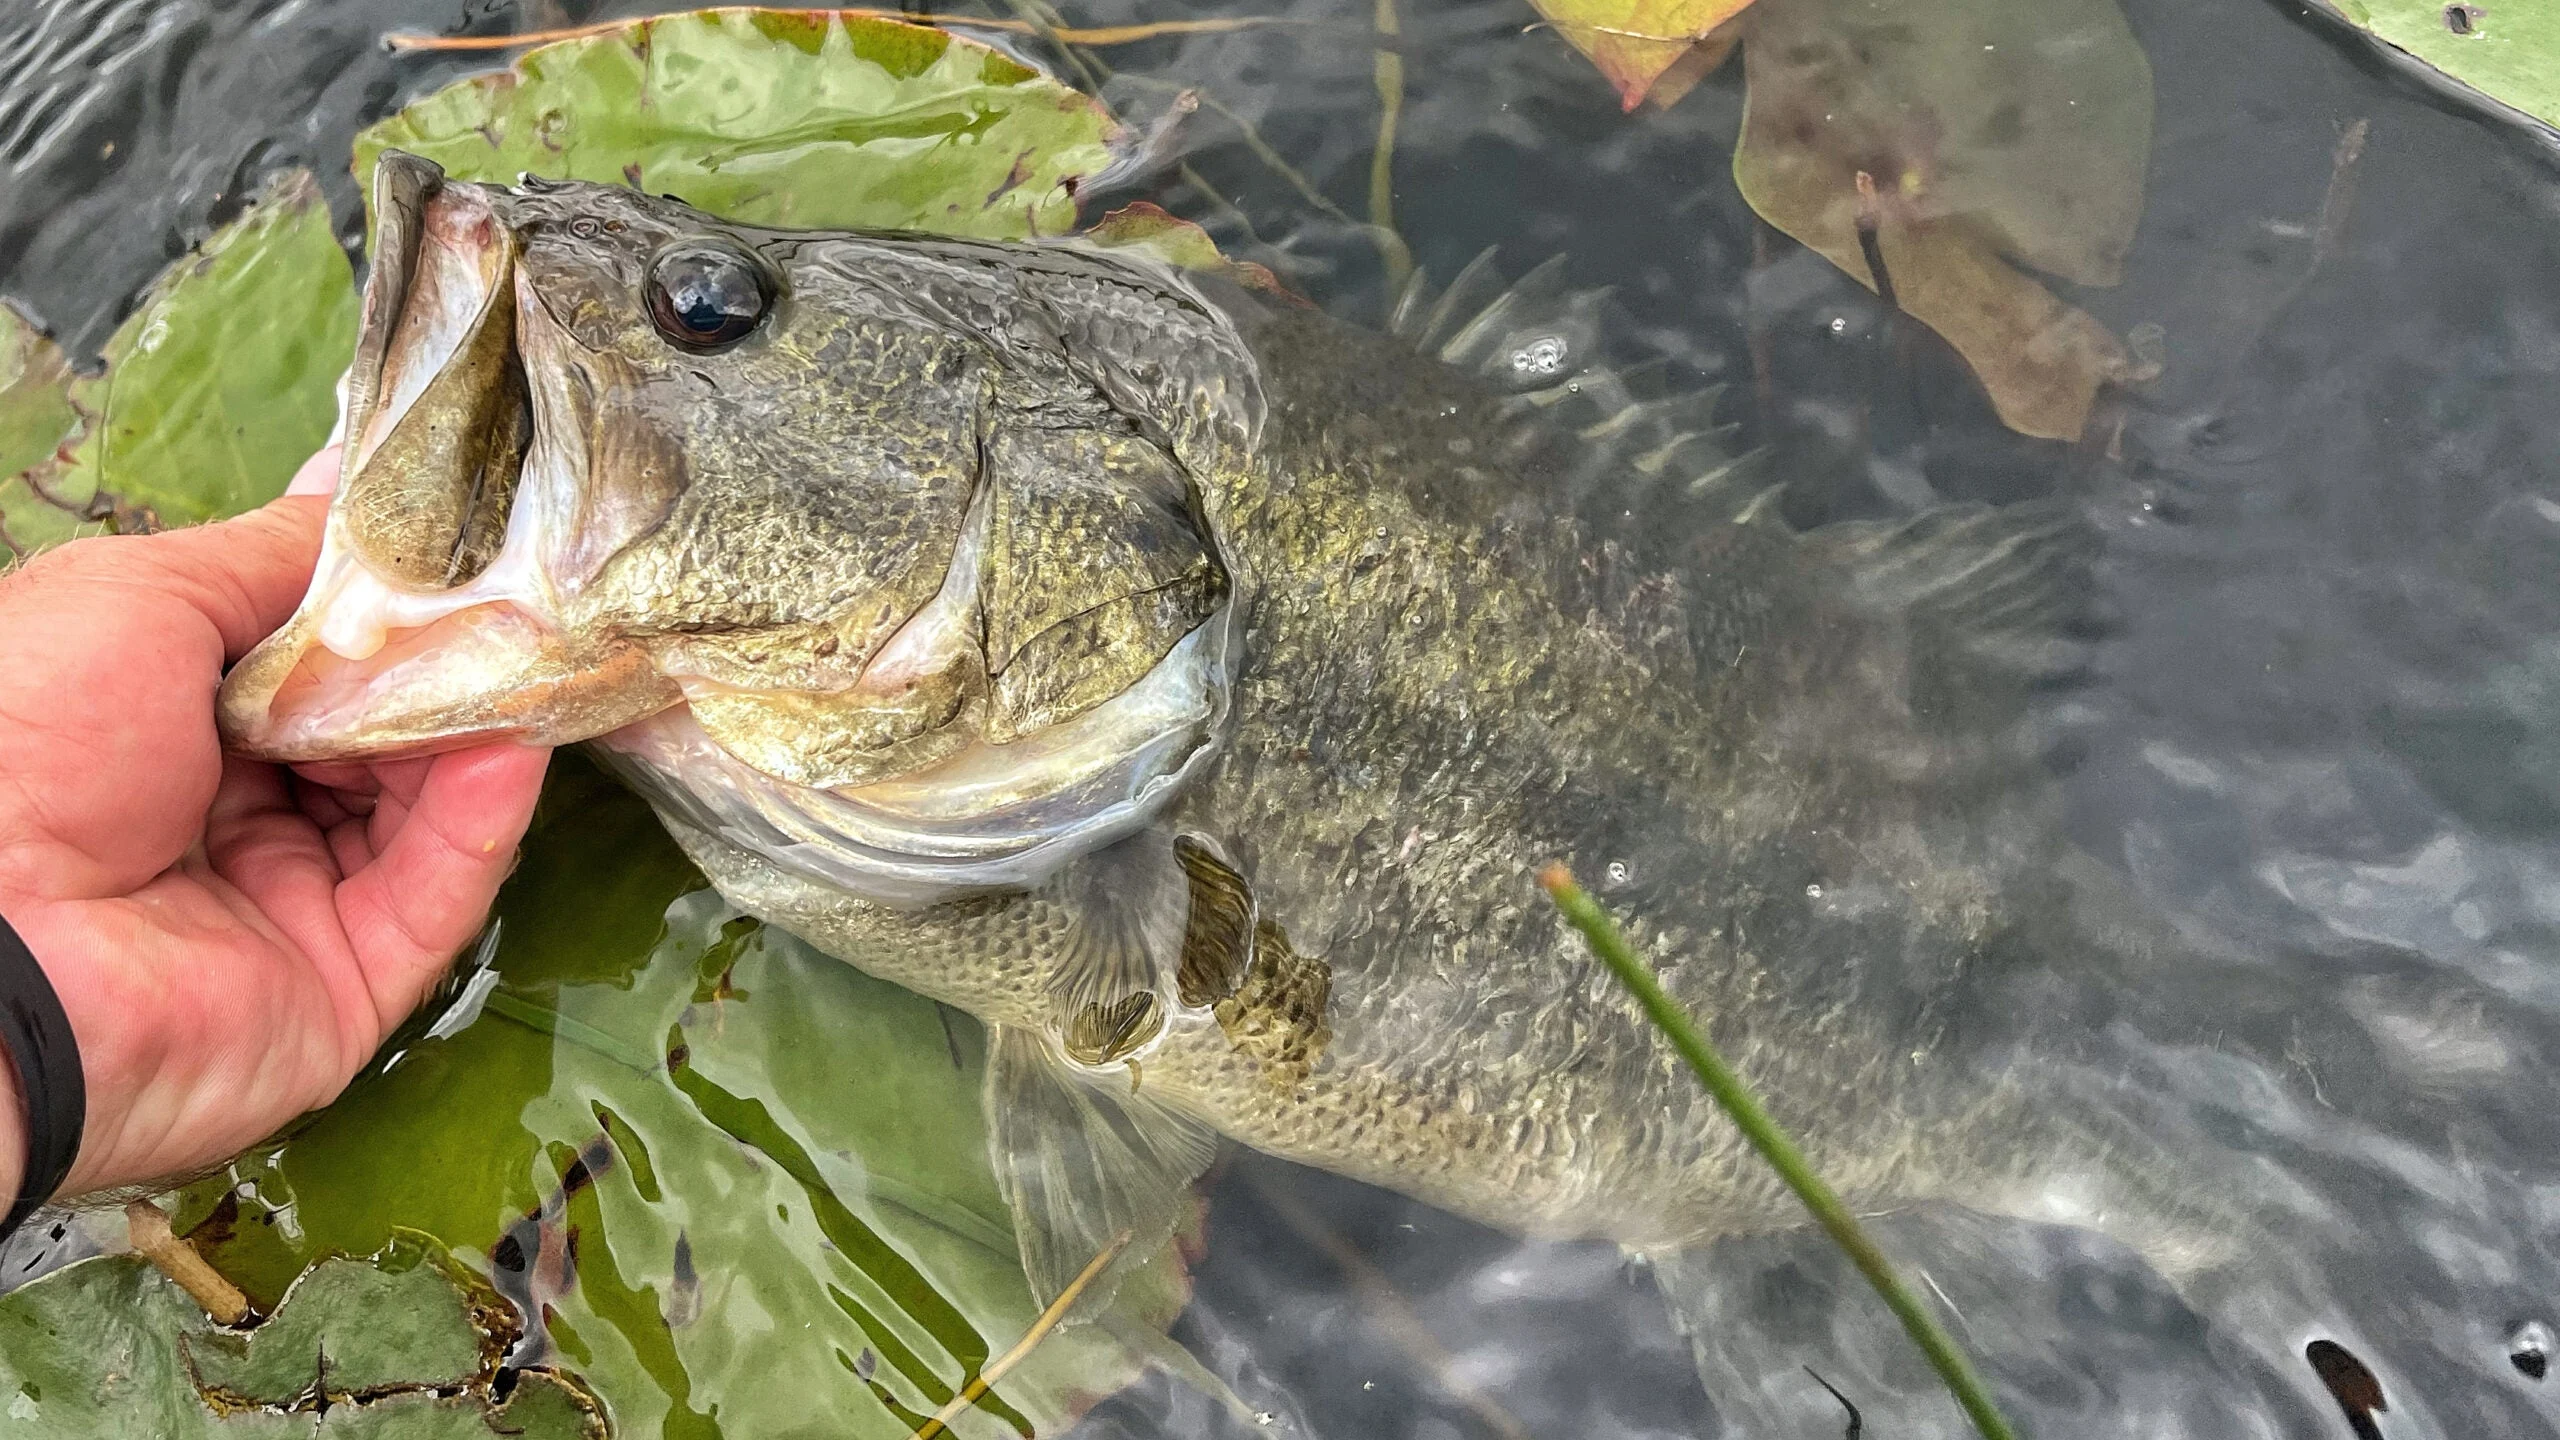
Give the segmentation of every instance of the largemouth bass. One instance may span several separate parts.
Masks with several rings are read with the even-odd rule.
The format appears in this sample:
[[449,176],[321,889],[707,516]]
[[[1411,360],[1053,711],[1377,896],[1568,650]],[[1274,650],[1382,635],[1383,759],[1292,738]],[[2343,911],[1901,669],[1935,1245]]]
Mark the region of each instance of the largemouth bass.
[[[374,175],[377,236],[347,400],[343,479],[306,605],[226,680],[220,714],[237,750],[287,762],[424,752],[494,737],[595,745],[731,901],[859,967],[974,1014],[990,1028],[987,1128],[1032,1285],[1046,1299],[1125,1230],[1150,1254],[1223,1136],[1530,1235],[1603,1237],[1660,1257],[1801,1220],[1797,1207],[1531,884],[1538,863],[1561,859],[1590,881],[1836,1187],[1867,1210],[1931,1200],[2106,1230],[2199,1296],[2240,1261],[2266,1268],[2285,1215],[2238,1155],[2167,1154],[2123,1108],[2010,1062],[2081,1054],[2154,959],[2135,926],[2088,938],[2097,881],[2065,859],[2033,722],[2038,692],[2070,668],[2089,541],[2066,510],[1953,505],[1901,520],[1792,529],[1746,467],[1721,466],[1679,403],[1633,404],[1594,360],[1587,305],[1551,283],[1413,305],[1386,336],[1133,251],[734,226],[670,200],[584,183],[462,184],[395,152]],[[2379,1353],[2351,1318],[2256,1309],[2271,1356],[2319,1326]],[[2078,945],[2108,984],[2060,988],[2041,958]],[[1626,498],[1661,481],[1677,525]]]

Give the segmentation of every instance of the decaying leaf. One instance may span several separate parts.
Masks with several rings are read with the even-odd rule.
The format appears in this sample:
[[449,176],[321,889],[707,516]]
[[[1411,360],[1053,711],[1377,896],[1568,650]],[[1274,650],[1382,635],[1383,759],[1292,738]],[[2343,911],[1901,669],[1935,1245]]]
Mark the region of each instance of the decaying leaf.
[[0,565],[71,537],[81,522],[80,510],[38,486],[28,472],[52,459],[58,447],[78,434],[82,421],[69,396],[74,377],[57,345],[9,305],[0,305],[0,548]]
[[1542,15],[1576,48],[1589,57],[1618,91],[1624,108],[1632,110],[1651,94],[1659,103],[1670,104],[1718,64],[1733,43],[1730,35],[1710,39],[1710,33],[1748,7],[1753,0],[1533,0]]
[[1745,23],[1746,119],[1733,164],[1742,195],[1772,224],[1872,286],[1859,238],[1860,172],[1874,177],[1876,235],[1901,307],[1948,339],[1973,367],[2007,425],[2031,436],[2078,439],[2099,386],[2139,379],[2138,365],[2105,327],[2008,262],[2087,286],[2115,283],[2141,211],[2154,105],[2147,62],[2112,0],[1978,0],[1917,10],[1894,0],[1762,0]]
[[271,1318],[245,1333],[216,1326],[172,1283],[136,1256],[100,1257],[68,1267],[0,1298],[0,1431],[34,1440],[84,1440],[107,1435],[151,1436],[155,1440],[281,1440],[287,1436],[382,1440],[604,1440],[610,1428],[602,1406],[577,1380],[549,1370],[518,1372],[500,1386],[497,1359],[513,1333],[514,1316],[421,1237],[405,1236],[371,1259],[324,1258],[297,1279]]

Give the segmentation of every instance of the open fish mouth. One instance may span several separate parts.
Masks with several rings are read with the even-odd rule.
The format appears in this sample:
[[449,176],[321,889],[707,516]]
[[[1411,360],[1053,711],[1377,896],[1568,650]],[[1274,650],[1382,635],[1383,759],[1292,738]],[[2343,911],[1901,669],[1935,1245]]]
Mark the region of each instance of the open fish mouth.
[[1058,398],[1066,364],[1027,378],[979,358],[1004,351],[955,304],[904,305],[899,264],[979,280],[987,257],[889,237],[754,231],[622,189],[527,178],[512,188],[453,182],[427,161],[388,151],[373,175],[374,252],[345,399],[343,467],[312,586],[294,617],[226,676],[217,713],[230,749],[286,763],[394,758],[501,740],[547,745],[590,741],[664,812],[857,895],[905,904],[1023,883],[1146,823],[1207,760],[1227,713],[1239,591],[1178,457],[1114,402]]
[[677,703],[678,687],[654,673],[639,645],[585,637],[566,624],[540,565],[539,509],[519,504],[529,463],[557,468],[560,456],[535,456],[538,421],[519,342],[530,297],[519,293],[516,237],[484,187],[445,184],[436,166],[396,152],[381,157],[372,186],[378,230],[357,351],[345,384],[345,436],[339,484],[311,589],[294,617],[226,677],[218,711],[223,734],[234,751],[282,762],[382,758],[505,739],[550,745],[589,738]]

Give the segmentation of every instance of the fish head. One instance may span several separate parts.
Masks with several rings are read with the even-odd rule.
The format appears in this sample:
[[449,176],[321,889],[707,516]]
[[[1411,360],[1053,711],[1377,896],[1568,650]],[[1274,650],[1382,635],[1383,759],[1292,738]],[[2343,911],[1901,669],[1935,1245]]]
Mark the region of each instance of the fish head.
[[389,758],[501,739],[551,745],[598,739],[660,807],[822,870],[855,853],[854,879],[919,858],[931,881],[866,886],[895,897],[1006,883],[1129,830],[1212,743],[1225,707],[1239,581],[1203,509],[1198,458],[1246,438],[1255,417],[1250,362],[1224,322],[1166,270],[1080,252],[861,232],[793,232],[729,224],[671,199],[582,182],[464,183],[394,151],[374,172],[375,248],[345,400],[343,465],[312,587],[295,616],[226,677],[218,714],[232,749],[284,762]]

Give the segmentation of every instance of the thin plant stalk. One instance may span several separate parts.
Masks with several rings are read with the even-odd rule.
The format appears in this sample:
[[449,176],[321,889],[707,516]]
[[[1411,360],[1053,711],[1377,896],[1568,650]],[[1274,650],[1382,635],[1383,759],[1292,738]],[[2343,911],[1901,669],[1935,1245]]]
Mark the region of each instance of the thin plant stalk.
[[953,1422],[974,1404],[1057,1328],[1083,1291],[1130,1243],[1132,1232],[1123,1229],[1107,1244],[1037,1317],[1028,1331],[1012,1348],[990,1363],[955,1396],[909,1436],[909,1440],[930,1440],[949,1431]]
[[1985,1440],[2017,1440],[2016,1432],[1999,1412],[1967,1358],[1897,1277],[1889,1262],[1826,1182],[1814,1171],[1796,1144],[1766,1111],[1705,1038],[1683,1007],[1670,998],[1600,905],[1578,886],[1564,866],[1550,863],[1538,877],[1563,916],[1581,932],[1592,950],[1615,974],[1752,1145],[1775,1170],[1870,1283],[1922,1351]]
[[1391,307],[1413,272],[1410,252],[1395,227],[1393,216],[1393,156],[1404,97],[1401,23],[1394,0],[1375,0],[1374,25],[1376,39],[1374,77],[1382,111],[1373,152],[1368,203],[1373,237],[1380,250]]

